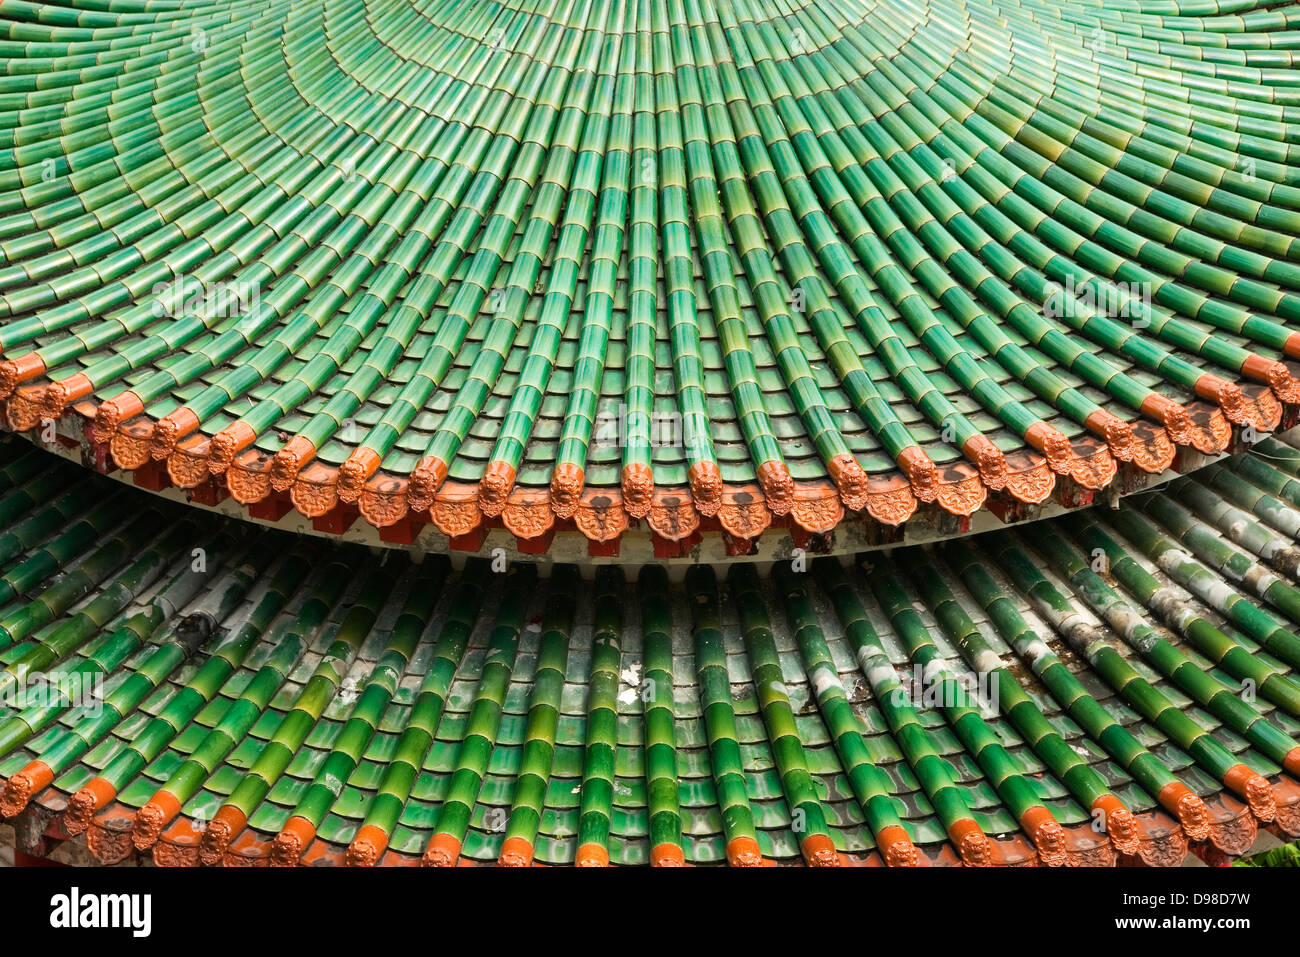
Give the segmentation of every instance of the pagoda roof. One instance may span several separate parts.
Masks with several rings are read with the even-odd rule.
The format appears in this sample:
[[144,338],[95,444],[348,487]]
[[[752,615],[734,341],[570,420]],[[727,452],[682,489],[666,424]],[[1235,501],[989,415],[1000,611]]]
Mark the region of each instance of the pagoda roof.
[[8,428],[70,436],[90,464],[273,514],[290,508],[335,528],[350,508],[400,543],[424,523],[462,539],[492,521],[533,542],[561,526],[607,545],[632,525],[672,543],[711,527],[748,542],[776,521],[819,535],[851,517],[894,528],[918,515],[967,517],[1127,491],[1292,422],[1300,395],[1300,221],[1293,9],[1230,3],[927,3],[582,2],[556,5],[234,2],[40,4],[9,0],[0,11],[0,389]]
[[1211,863],[1246,852],[1260,827],[1300,835],[1300,438],[1284,436],[1143,496],[1006,531],[848,558],[664,570],[451,560],[285,534],[189,508],[109,482],[18,441],[0,445],[0,790],[0,815],[34,817],[44,841],[82,835],[103,864],[148,854],[159,864],[833,864],[1180,864],[1191,849]]

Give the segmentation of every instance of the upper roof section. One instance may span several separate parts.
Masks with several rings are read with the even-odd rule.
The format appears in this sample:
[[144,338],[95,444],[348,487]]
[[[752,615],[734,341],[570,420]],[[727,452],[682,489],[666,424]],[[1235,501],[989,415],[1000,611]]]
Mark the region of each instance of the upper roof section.
[[1300,12],[1231,2],[1018,4],[983,1],[792,4],[740,0],[545,0],[528,8],[472,2],[159,2],[102,0],[66,5],[10,2],[0,12],[0,384],[11,429],[32,430],[45,418],[84,417],[90,458],[186,488],[319,518],[352,508],[381,529],[428,522],[455,539],[495,522],[528,541],[570,522],[593,542],[611,542],[639,521],[661,541],[682,542],[707,526],[749,542],[775,521],[822,534],[851,513],[894,527],[923,510],[966,517],[988,505],[1001,517],[1049,499],[1083,501],[1125,472],[1128,488],[1173,466],[1181,449],[1212,455],[1277,427],[1300,390],[1286,359],[1300,355],[1299,73],[1292,48]]

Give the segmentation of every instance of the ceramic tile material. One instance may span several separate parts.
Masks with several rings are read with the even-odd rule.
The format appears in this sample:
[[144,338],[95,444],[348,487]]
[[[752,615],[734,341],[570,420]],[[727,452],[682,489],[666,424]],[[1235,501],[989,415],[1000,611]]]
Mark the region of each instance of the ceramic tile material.
[[295,509],[337,531],[358,514],[401,544],[430,524],[459,541],[492,524],[540,546],[560,526],[605,546],[633,527],[671,543],[710,529],[749,543],[775,522],[821,535],[848,518],[894,528],[921,514],[1006,516],[1057,496],[1071,504],[1255,440],[1295,417],[1300,346],[1300,183],[1297,179],[1295,9],[1247,0],[816,0],[551,0],[522,6],[462,0],[301,0],[43,3],[6,0],[0,12],[0,389],[10,430],[61,430],[96,468],[134,471],[139,485],[188,489],[205,502],[228,495],[260,516]]
[[1289,841],[1300,831],[1300,442],[1274,439],[1154,493],[1001,532],[844,559],[696,566],[675,580],[662,566],[500,565],[355,546],[265,530],[116,484],[14,439],[0,445],[0,814],[40,840],[83,839],[101,863],[148,859],[167,865],[844,865],[1181,864],[1190,852],[1216,863],[1246,852],[1262,827]]

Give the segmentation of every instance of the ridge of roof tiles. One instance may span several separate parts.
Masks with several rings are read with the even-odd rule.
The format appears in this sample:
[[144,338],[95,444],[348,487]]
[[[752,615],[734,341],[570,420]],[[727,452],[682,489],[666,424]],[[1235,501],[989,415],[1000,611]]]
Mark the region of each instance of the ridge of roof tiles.
[[1289,840],[1300,830],[1300,440],[1272,439],[1156,493],[1006,531],[840,560],[693,567],[675,580],[663,566],[593,569],[520,563],[498,571],[477,558],[463,562],[289,535],[192,509],[101,478],[15,440],[0,447],[0,811],[34,844],[81,836],[103,864],[141,854],[174,865],[823,865],[1180,864],[1190,851],[1214,863],[1246,853],[1262,826]]
[[216,483],[239,502],[322,516],[349,505],[380,529],[416,520],[458,537],[495,518],[525,540],[569,521],[595,542],[613,541],[635,521],[676,542],[708,520],[747,540],[781,517],[821,534],[853,512],[896,526],[924,507],[966,517],[986,505],[1045,502],[1058,483],[1089,492],[1172,466],[1181,448],[1214,455],[1296,419],[1300,311],[1297,8],[1253,1],[821,0],[554,0],[526,7],[457,0],[411,2],[85,0],[77,5],[6,0],[0,12],[0,387],[7,427],[22,432],[67,415],[85,424],[88,460],[189,489]]

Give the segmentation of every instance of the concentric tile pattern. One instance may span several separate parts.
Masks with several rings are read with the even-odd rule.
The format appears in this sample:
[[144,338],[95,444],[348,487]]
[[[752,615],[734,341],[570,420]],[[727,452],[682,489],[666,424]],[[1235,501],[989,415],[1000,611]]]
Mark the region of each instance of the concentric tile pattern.
[[583,864],[780,863],[957,864],[1181,863],[1190,849],[1211,861],[1246,851],[1260,826],[1300,835],[1300,549],[1300,449],[1266,438],[1256,449],[1148,496],[1011,531],[841,561],[733,566],[724,575],[698,565],[672,583],[661,568],[601,568],[587,581],[572,567],[449,562],[288,536],[182,507],[106,481],[17,441],[0,446],[0,664],[7,705],[0,721],[0,808],[34,844],[81,835],[104,863],[139,854],[178,864]]
[[968,515],[989,501],[1043,502],[1060,482],[1098,490],[1122,468],[1162,473],[1182,446],[1212,453],[1275,428],[1300,391],[1287,360],[1300,355],[1297,7],[1255,0],[613,0],[548,0],[527,4],[441,0],[90,0],[74,4],[5,0],[0,7],[0,382],[11,429],[39,429],[42,418],[81,415],[108,461],[195,489],[218,478],[244,504],[276,499],[314,517],[351,503],[380,528],[416,518],[463,537],[489,517],[530,539],[567,520],[603,543],[639,520],[670,541],[690,537],[705,515],[747,540],[780,515],[823,533],[853,510],[895,526],[923,507]]

